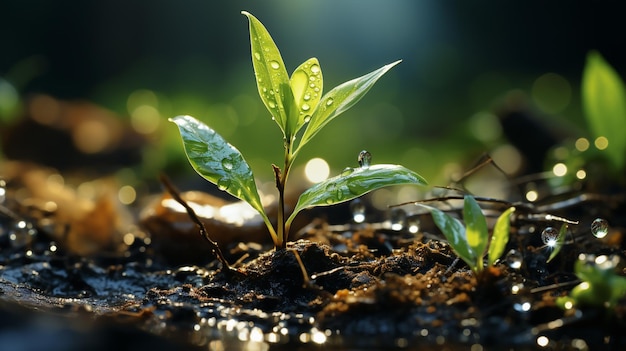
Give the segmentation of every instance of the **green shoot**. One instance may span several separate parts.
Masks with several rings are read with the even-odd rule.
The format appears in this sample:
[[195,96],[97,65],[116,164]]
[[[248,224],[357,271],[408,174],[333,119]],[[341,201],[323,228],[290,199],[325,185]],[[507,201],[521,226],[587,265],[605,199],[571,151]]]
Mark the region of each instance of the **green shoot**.
[[[465,228],[460,220],[438,209],[429,206],[421,205],[429,209],[436,225],[444,235],[448,241],[452,249],[461,259],[467,263],[474,273],[478,274],[482,272],[484,252],[488,245],[488,231],[485,217],[474,197],[470,195],[465,195],[464,200],[463,219],[465,223]],[[509,240],[510,216],[515,209],[512,207],[502,213],[497,220],[493,230],[493,234],[488,249],[488,258],[487,262],[488,266],[492,266],[502,255]]]
[[623,82],[615,70],[603,58],[598,52],[592,51],[588,55],[582,78],[582,100],[586,119],[595,138],[606,138],[607,144],[605,151],[609,160],[617,170],[622,170],[626,164],[626,139],[622,133],[626,128],[626,90]]
[[345,202],[382,187],[403,184],[425,185],[426,181],[418,174],[399,165],[375,165],[363,164],[357,169],[348,168],[339,175],[316,184],[301,195],[293,212],[286,218],[284,198],[284,189],[297,154],[317,133],[331,121],[359,101],[369,90],[377,80],[400,61],[389,64],[361,77],[345,82],[323,95],[323,78],[321,68],[316,58],[309,59],[296,68],[290,77],[277,47],[269,33],[260,21],[249,13],[243,11],[249,22],[252,59],[258,91],[262,101],[283,134],[284,156],[282,168],[272,165],[278,192],[278,216],[275,228],[263,208],[252,171],[239,151],[211,128],[191,116],[178,116],[171,119],[179,128],[186,154],[194,170],[207,180],[237,198],[247,202],[262,215],[276,248],[285,248],[291,224],[299,212],[315,206],[326,206]]

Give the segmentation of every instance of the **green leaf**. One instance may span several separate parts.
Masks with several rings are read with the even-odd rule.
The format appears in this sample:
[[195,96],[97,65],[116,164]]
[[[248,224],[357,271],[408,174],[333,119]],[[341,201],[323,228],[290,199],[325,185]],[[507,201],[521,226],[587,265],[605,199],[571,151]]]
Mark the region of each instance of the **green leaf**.
[[290,126],[293,127],[290,134],[295,135],[308,120],[320,101],[323,89],[323,77],[319,63],[316,58],[311,58],[299,66],[293,73],[290,79],[290,83],[296,107],[295,109],[296,113],[290,114],[289,117],[296,120],[290,122]]
[[559,234],[556,240],[556,242],[552,248],[552,252],[547,261],[548,262],[550,262],[553,258],[557,256],[565,242],[565,239],[568,227],[567,224],[563,224],[559,230]]
[[301,211],[308,208],[319,206],[327,206],[348,201],[372,191],[380,188],[395,185],[408,184],[427,185],[425,179],[418,174],[400,165],[392,165],[380,164],[367,167],[351,168],[347,168],[338,176],[326,180],[316,184],[302,193],[300,196],[293,212],[287,221],[288,224],[292,222],[296,215]]
[[476,256],[477,262],[476,262],[478,270],[482,270],[482,260],[488,241],[488,235],[486,219],[482,211],[474,197],[470,195],[466,195],[464,198],[464,204],[463,217],[466,227],[465,235],[466,234],[467,241],[472,251]]
[[587,61],[583,74],[582,85],[582,100],[586,118],[593,134],[596,138],[602,136],[608,139],[607,155],[612,163],[619,169],[623,168],[626,162],[626,139],[623,134],[626,127],[626,90],[623,82],[613,68],[603,58],[598,52],[593,51],[588,54]]
[[298,146],[299,149],[308,142],[326,125],[335,118],[358,102],[369,90],[377,80],[393,67],[402,61],[398,60],[370,73],[342,84],[334,88],[323,96],[314,112]]
[[472,251],[465,234],[465,229],[461,221],[436,208],[420,204],[420,205],[429,209],[431,213],[434,222],[444,235],[455,253],[464,261],[469,265],[472,270],[476,271],[477,268],[476,263],[476,256]]
[[169,120],[178,126],[183,142],[184,148],[188,159],[195,171],[204,178],[214,184],[220,189],[248,203],[261,214],[267,224],[271,223],[265,213],[256,187],[255,180],[251,169],[241,154],[235,147],[228,143],[217,133],[205,124],[190,116],[177,116]]
[[491,242],[488,249],[488,265],[492,266],[503,254],[509,239],[510,231],[510,215],[516,210],[513,206],[502,213],[498,218],[494,227]]
[[259,94],[266,107],[273,117],[285,136],[290,136],[287,127],[288,119],[287,110],[294,104],[289,82],[289,78],[285,66],[279,51],[268,31],[258,19],[246,11],[242,11],[242,14],[246,16],[249,20],[252,60]]

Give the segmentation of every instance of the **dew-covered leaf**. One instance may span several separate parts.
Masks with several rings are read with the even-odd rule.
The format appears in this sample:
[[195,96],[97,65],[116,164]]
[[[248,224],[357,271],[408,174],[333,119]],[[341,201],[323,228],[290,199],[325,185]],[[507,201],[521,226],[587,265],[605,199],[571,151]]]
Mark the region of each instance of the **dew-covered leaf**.
[[434,222],[444,235],[454,252],[474,270],[476,270],[476,256],[472,251],[465,234],[465,229],[461,221],[436,208],[420,204],[422,206],[430,210]]
[[263,102],[281,129],[284,135],[288,135],[287,125],[288,121],[287,110],[290,109],[290,105],[294,104],[291,89],[285,89],[285,87],[290,87],[288,75],[280,53],[277,47],[269,33],[262,23],[255,16],[243,10],[242,14],[246,16],[249,20],[252,60],[259,94]]
[[298,148],[300,148],[313,138],[322,128],[339,115],[354,105],[365,95],[378,79],[393,67],[402,61],[398,60],[370,73],[342,84],[334,88],[322,97],[317,107],[311,117],[310,121],[305,130]]
[[418,174],[400,165],[392,165],[380,164],[367,167],[347,168],[339,175],[316,184],[303,192],[300,196],[293,212],[286,223],[291,223],[297,214],[304,209],[320,206],[327,206],[348,201],[372,191],[380,188],[395,185],[407,184],[426,185],[425,179]]
[[560,251],[563,246],[565,242],[565,239],[568,227],[567,224],[563,224],[560,229],[559,232],[558,236],[555,243],[552,247],[552,251],[547,261],[548,262],[555,258]]
[[471,248],[477,259],[477,266],[479,270],[482,269],[482,260],[488,241],[488,234],[486,220],[482,211],[474,197],[470,195],[466,195],[464,198],[463,218],[466,226],[466,235],[467,241]]
[[294,136],[306,122],[317,106],[321,98],[323,89],[323,78],[321,69],[317,58],[311,58],[296,68],[290,79],[290,83],[296,107],[295,112],[288,116],[295,121],[290,121],[291,133]]
[[502,213],[498,218],[494,227],[491,242],[488,249],[488,265],[491,266],[501,257],[503,253],[509,240],[510,230],[510,215],[516,210],[513,206]]
[[608,145],[605,151],[612,163],[619,169],[623,169],[626,163],[626,139],[623,134],[626,129],[626,90],[623,82],[613,68],[603,58],[598,52],[593,51],[589,53],[582,80],[582,100],[586,118],[594,137],[607,137]]
[[190,116],[178,116],[170,119],[178,126],[183,142],[185,152],[189,161],[196,172],[210,182],[218,186],[218,188],[248,203],[262,215],[267,225],[269,221],[264,211],[256,186],[254,177],[251,169],[241,154],[235,147],[228,143],[217,133],[205,124]]

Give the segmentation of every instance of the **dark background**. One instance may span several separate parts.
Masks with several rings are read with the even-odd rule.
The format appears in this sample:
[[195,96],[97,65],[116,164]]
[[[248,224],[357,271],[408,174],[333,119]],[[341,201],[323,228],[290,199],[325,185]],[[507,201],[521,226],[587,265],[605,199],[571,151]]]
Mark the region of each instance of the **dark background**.
[[[326,157],[334,170],[351,163],[360,149],[369,148],[377,162],[404,163],[433,176],[440,175],[445,164],[463,159],[463,163],[503,141],[478,142],[468,131],[468,122],[475,113],[492,111],[512,89],[528,95],[532,106],[532,86],[539,76],[552,72],[567,80],[572,94],[564,108],[537,114],[547,121],[573,125],[582,135],[586,131],[580,110],[579,84],[587,53],[596,49],[624,76],[626,59],[623,13],[618,1],[572,2],[524,1],[356,1],[164,1],[76,1],[11,0],[0,3],[0,77],[10,84],[23,100],[33,93],[44,93],[60,99],[86,99],[126,116],[126,98],[138,88],[156,92],[164,102],[159,107],[163,119],[187,112],[212,123],[245,153],[253,166],[279,161],[281,144],[275,124],[268,122],[258,98],[250,62],[248,23],[241,10],[249,11],[263,22],[280,48],[289,71],[311,56],[318,57],[324,70],[325,90],[398,59],[404,60],[378,83],[363,101],[323,132],[301,157]],[[234,131],[228,125],[229,121],[211,118],[214,106],[235,106],[239,123]],[[241,94],[253,98],[246,118],[233,99]],[[343,156],[331,150],[346,150]]]

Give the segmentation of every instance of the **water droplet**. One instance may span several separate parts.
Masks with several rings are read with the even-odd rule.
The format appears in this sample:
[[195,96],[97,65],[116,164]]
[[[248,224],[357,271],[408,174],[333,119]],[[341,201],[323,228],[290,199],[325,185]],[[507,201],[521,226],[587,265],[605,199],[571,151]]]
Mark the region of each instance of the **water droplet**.
[[310,109],[310,105],[309,105],[305,103],[301,106],[301,109],[304,111],[309,111]]
[[341,173],[341,176],[345,177],[346,176],[347,176],[353,173],[354,171],[354,169],[350,167],[346,167]]
[[597,238],[605,238],[608,233],[609,226],[607,221],[606,220],[601,218],[596,218],[591,224],[591,231],[593,235]]
[[329,106],[333,104],[334,100],[331,98],[329,98],[326,102],[326,106]]
[[267,89],[266,88],[262,88],[262,91],[265,93],[267,93]]
[[403,230],[406,224],[406,220],[407,216],[405,211],[399,208],[395,208],[391,210],[390,215],[391,229],[395,231],[398,231]]
[[542,242],[546,245],[552,247],[556,245],[558,236],[559,236],[559,232],[556,228],[552,227],[547,227],[542,231],[541,236]]
[[22,247],[27,246],[31,244],[34,238],[37,233],[36,229],[33,227],[32,223],[21,220],[15,223],[9,233],[9,238],[13,247]]
[[523,259],[523,255],[518,251],[514,249],[511,249],[507,254],[505,259],[510,268],[515,269],[520,269],[522,267]]
[[310,76],[309,79],[311,82],[315,82],[316,81],[316,77],[312,76]]
[[260,60],[261,58],[260,53],[256,52],[255,51],[254,55],[257,60]]
[[315,86],[314,82],[313,84],[312,82],[309,86],[310,88],[314,88]]
[[276,104],[272,101],[269,101],[268,103],[269,107],[273,109],[276,108]]
[[309,93],[305,93],[303,97],[304,100],[306,101],[310,100],[311,96]]
[[228,177],[224,177],[220,179],[219,179],[217,183],[218,189],[222,191],[227,191],[230,185],[230,179],[226,178]]
[[358,198],[351,201],[350,205],[350,209],[353,217],[353,221],[356,223],[362,223],[365,221],[366,207],[362,201],[362,200]]
[[317,87],[315,87],[314,90],[315,92],[319,92],[321,90]]
[[315,64],[313,64],[310,69],[313,74],[318,74],[320,72],[320,68],[319,65]]
[[0,204],[4,203],[6,199],[6,184],[5,180],[1,179],[0,180]]
[[414,216],[407,219],[407,228],[409,232],[413,234],[417,234],[419,231],[421,223],[420,219],[416,216]]
[[233,169],[233,163],[230,159],[226,158],[225,157],[222,161],[222,165],[225,170],[229,171]]
[[372,157],[370,153],[368,151],[364,150],[360,152],[358,156],[358,162],[361,168],[362,167],[369,167]]
[[532,302],[530,298],[526,296],[521,296],[518,301],[517,301],[513,304],[513,308],[517,311],[521,313],[525,313],[530,311],[532,307]]
[[280,64],[276,61],[270,61],[270,67],[272,67],[274,69],[278,69],[280,68]]
[[304,121],[306,123],[308,123],[310,121],[311,117],[312,116],[309,115],[305,116]]

